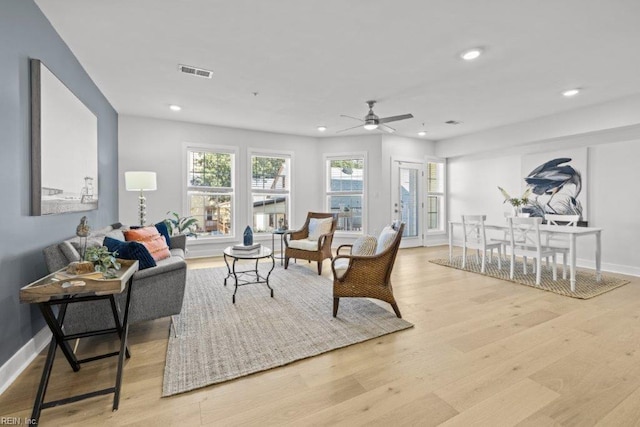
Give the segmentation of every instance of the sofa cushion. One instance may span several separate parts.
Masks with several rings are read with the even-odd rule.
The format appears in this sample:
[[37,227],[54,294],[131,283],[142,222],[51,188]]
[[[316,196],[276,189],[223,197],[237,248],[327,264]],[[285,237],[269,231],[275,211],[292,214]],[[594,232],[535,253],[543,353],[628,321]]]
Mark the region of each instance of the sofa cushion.
[[104,237],[104,245],[112,252],[117,252],[117,257],[122,259],[135,260],[139,260],[139,269],[141,270],[157,266],[156,262],[144,245],[138,242],[132,241],[122,241],[108,237]]
[[309,223],[308,230],[308,240],[313,240],[317,241],[321,235],[326,234],[330,232],[332,227],[333,217],[327,218],[320,218],[322,219],[315,218],[311,218]]
[[133,229],[124,231],[124,236],[126,241],[136,241],[142,244],[146,247],[153,258],[156,262],[171,256],[167,243],[164,237],[160,234],[155,226],[150,226],[137,229]]
[[351,255],[370,256],[376,254],[377,240],[374,236],[362,236],[357,239],[354,242],[351,249]]
[[79,261],[81,257],[79,251],[77,251],[69,241],[64,241],[59,244],[59,248],[66,258],[69,263]]
[[396,236],[396,232],[391,226],[386,226],[382,231],[379,236],[377,241],[376,254],[380,253],[387,249],[393,242]]
[[291,248],[309,251],[318,251],[318,245],[317,240],[315,241],[305,239],[302,239],[298,240],[290,240],[288,246]]
[[126,240],[122,229],[115,229],[110,231],[104,236],[109,237],[118,240],[124,241]]

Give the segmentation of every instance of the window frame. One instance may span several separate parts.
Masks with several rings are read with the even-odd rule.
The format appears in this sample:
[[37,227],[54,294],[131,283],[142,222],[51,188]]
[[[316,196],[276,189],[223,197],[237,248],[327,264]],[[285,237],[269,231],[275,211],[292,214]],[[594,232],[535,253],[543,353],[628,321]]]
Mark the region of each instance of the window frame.
[[[286,150],[274,150],[259,148],[248,148],[247,153],[247,190],[248,198],[246,202],[247,208],[247,223],[253,227],[253,196],[259,194],[284,194],[284,191],[260,190],[256,190],[252,188],[252,157],[264,157],[283,158],[288,160],[289,164],[289,183],[287,192],[288,200],[288,213],[285,215],[290,225],[294,214],[293,199],[294,175],[293,171],[294,159],[294,152]],[[259,238],[262,236],[269,236],[273,233],[271,231],[261,232],[254,231],[254,236]]]
[[[322,166],[323,170],[323,180],[322,184],[323,204],[325,212],[331,212],[331,208],[328,203],[329,197],[335,195],[337,196],[362,195],[362,225],[360,230],[336,230],[335,234],[341,236],[361,236],[366,234],[368,226],[368,200],[367,195],[369,176],[367,152],[348,152],[346,153],[324,153]],[[360,158],[363,162],[363,179],[361,192],[355,191],[330,191],[330,161],[335,160],[359,160]]]
[[[221,241],[235,241],[238,234],[238,197],[237,193],[238,179],[238,171],[239,151],[238,147],[230,146],[190,143],[183,143],[182,170],[183,183],[182,186],[182,200],[183,212],[190,214],[189,195],[189,191],[198,191],[198,187],[189,186],[189,152],[201,152],[230,154],[232,156],[231,167],[231,192],[218,192],[213,194],[227,194],[231,196],[231,204],[232,208],[231,217],[231,232],[226,235],[198,235],[197,238],[189,238],[193,242],[205,243],[210,240]],[[228,187],[205,187],[208,189],[225,189]]]
[[[425,221],[425,234],[431,236],[447,234],[447,162],[445,158],[433,157],[429,156],[425,158],[425,207],[424,211]],[[433,230],[429,228],[428,213],[429,215],[428,207],[429,209],[428,202],[430,196],[433,197],[439,197],[441,200],[441,211],[439,214],[441,228]],[[442,165],[442,191],[429,191],[429,187],[428,183],[429,177],[429,163],[434,163]]]

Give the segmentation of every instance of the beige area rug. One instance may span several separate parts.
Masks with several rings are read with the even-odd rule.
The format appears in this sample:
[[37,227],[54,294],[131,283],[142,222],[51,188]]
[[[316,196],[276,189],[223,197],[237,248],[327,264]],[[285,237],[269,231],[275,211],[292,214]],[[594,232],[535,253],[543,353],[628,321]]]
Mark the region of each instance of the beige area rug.
[[[562,279],[562,264],[558,265],[558,278],[555,282],[552,278],[552,271],[543,264],[541,282],[540,286],[535,284],[535,272],[534,265],[530,260],[527,269],[527,275],[523,274],[522,259],[516,259],[515,271],[513,280],[509,278],[510,266],[510,260],[503,260],[502,269],[498,269],[497,258],[495,255],[492,264],[487,258],[486,275],[508,281],[579,299],[589,299],[627,284],[630,281],[603,274],[601,281],[597,283],[595,273],[580,271],[576,271],[576,291],[572,292],[570,288],[569,274],[567,271],[567,279]],[[480,274],[481,266],[474,255],[467,257],[466,267],[462,269],[462,256],[454,256],[451,263],[448,258],[429,260],[433,263]]]
[[233,379],[279,366],[408,328],[413,325],[366,299],[342,298],[337,318],[332,318],[332,282],[301,266],[291,265],[287,271],[278,265],[270,276],[270,285],[275,291],[272,299],[266,284],[253,284],[239,287],[236,296],[236,305],[232,304],[233,285],[229,279],[227,287],[222,286],[227,268],[189,270],[186,294],[181,314],[175,317],[176,336],[169,337],[163,385],[163,397],[169,396]]

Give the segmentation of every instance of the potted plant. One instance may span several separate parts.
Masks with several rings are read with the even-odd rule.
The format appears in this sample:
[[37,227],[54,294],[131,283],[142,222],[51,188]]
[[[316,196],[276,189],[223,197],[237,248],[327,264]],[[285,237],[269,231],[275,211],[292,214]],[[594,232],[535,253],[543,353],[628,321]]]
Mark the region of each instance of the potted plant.
[[191,216],[187,217],[180,217],[179,213],[173,212],[168,212],[166,213],[171,216],[163,221],[166,223],[168,229],[169,235],[184,234],[190,237],[196,237],[197,239],[197,234],[193,231],[197,226],[197,219]]
[[501,187],[498,186],[498,188],[502,194],[505,199],[503,203],[509,202],[513,206],[515,216],[520,216],[517,214],[521,213],[522,206],[527,205],[529,201],[529,197],[531,193],[531,188],[529,187],[527,188],[520,198],[512,197]]
[[104,246],[99,247],[90,247],[86,249],[85,256],[85,260],[93,263],[95,271],[103,273],[104,278],[108,279],[117,277],[115,272],[121,268],[121,264],[117,260],[117,251],[111,252]]

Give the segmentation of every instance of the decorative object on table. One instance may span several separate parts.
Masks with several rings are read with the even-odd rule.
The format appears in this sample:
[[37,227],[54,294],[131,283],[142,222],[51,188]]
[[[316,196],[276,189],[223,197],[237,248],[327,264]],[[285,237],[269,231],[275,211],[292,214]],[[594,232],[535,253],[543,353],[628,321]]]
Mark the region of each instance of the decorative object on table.
[[181,217],[178,213],[170,211],[166,214],[170,216],[166,219],[164,221],[167,226],[168,230],[170,236],[181,234],[183,234],[189,237],[199,237],[194,231],[194,229],[197,229],[198,222],[196,218],[189,216],[185,217]]
[[145,225],[146,221],[146,198],[144,195],[144,191],[155,191],[157,187],[156,173],[149,171],[129,171],[125,173],[125,183],[127,191],[139,191],[139,224],[141,227]]
[[249,246],[253,245],[253,232],[250,226],[247,226],[244,231],[243,236],[243,242],[244,246]]
[[502,194],[505,199],[503,203],[509,203],[513,208],[513,216],[519,216],[522,212],[522,207],[528,204],[529,200],[529,197],[531,193],[531,188],[527,188],[520,198],[512,197],[501,187],[499,185],[498,188]]
[[85,256],[85,260],[93,263],[95,271],[101,272],[105,278],[110,279],[116,277],[116,271],[120,269],[121,265],[116,258],[117,252],[112,252],[105,246],[98,247],[88,247]]
[[255,243],[257,244],[247,245],[233,245],[232,247],[233,251],[247,252],[259,250],[260,249],[262,245],[259,243]]
[[587,148],[581,148],[538,154],[530,154],[522,157],[522,173],[525,185],[532,190],[528,205],[522,210],[533,216],[542,217],[546,214],[573,215],[580,215],[582,221],[587,221],[587,157],[588,153]]
[[87,237],[89,236],[91,228],[90,227],[86,216],[83,216],[81,219],[79,224],[76,229],[76,234],[80,239],[83,244],[83,248],[81,254],[80,252],[81,259],[84,259],[85,251],[86,253]]
[[[332,304],[332,290],[330,280],[303,266],[293,264],[286,273],[277,270],[270,276],[270,285],[278,292],[274,299],[269,298],[263,286],[247,286],[242,289],[242,300],[234,305],[229,297],[231,290],[220,285],[228,273],[226,268],[190,270],[181,315],[174,317],[177,334],[169,336],[162,393],[164,397],[226,381],[262,371],[409,328],[413,325],[367,299],[349,298],[341,302],[340,319],[334,319],[326,308]],[[215,311],[201,301],[216,301]],[[272,266],[266,262],[260,269],[262,275]]]
[[281,230],[283,229],[284,221],[284,217],[283,219],[282,217],[278,219],[278,229]]
[[[517,258],[514,267],[514,278],[510,279],[510,270],[505,268],[499,270],[496,259],[486,264],[485,275],[498,279],[515,283],[573,298],[582,299],[589,299],[627,284],[630,281],[610,275],[603,274],[599,282],[594,272],[578,270],[576,274],[577,285],[575,291],[571,290],[570,280],[558,278],[554,282],[551,269],[543,268],[541,274],[541,284],[536,286],[536,274],[523,274],[522,258]],[[466,263],[466,267],[462,269],[462,256],[454,256],[451,260],[443,258],[429,260],[429,262],[440,265],[480,274],[481,263],[473,257],[469,257]],[[534,268],[530,263],[528,269]]]
[[94,264],[90,261],[75,261],[77,262],[72,262],[67,266],[66,272],[71,275],[81,275],[90,273],[95,272]]
[[85,105],[38,59],[30,59],[31,75],[31,215],[35,216],[93,210],[98,208],[98,165],[97,116]]

